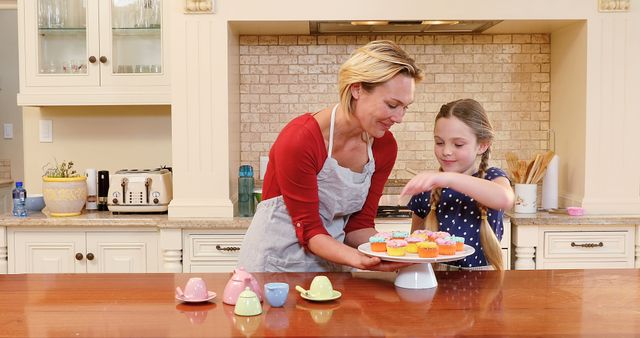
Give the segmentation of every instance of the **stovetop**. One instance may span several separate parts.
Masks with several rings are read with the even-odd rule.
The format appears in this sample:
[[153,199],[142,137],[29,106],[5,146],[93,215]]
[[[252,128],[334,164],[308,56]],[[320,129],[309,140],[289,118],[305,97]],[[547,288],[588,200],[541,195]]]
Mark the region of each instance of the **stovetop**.
[[394,206],[382,206],[381,204],[378,208],[376,217],[381,218],[410,218],[412,214],[411,210],[407,207],[398,205]]

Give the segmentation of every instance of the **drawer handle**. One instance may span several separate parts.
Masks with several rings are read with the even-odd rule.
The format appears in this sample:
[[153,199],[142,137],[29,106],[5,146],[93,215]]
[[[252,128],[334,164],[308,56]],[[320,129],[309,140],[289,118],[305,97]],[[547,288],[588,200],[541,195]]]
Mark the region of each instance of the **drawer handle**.
[[602,247],[604,246],[603,242],[596,243],[592,243],[576,244],[575,242],[571,242],[571,246],[574,247],[582,247],[589,248],[598,247]]
[[227,252],[235,251],[239,251],[240,249],[240,247],[231,246],[227,247],[223,247],[220,245],[216,245],[216,249],[220,251],[229,251]]

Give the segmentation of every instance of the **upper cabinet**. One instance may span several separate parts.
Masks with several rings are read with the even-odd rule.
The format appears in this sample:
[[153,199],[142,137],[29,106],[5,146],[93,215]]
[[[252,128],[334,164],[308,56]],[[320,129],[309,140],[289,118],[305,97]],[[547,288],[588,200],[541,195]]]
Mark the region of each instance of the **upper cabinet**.
[[20,91],[18,98],[18,105],[108,105],[137,104],[170,104],[170,91],[167,0],[25,0],[18,3],[20,57]]

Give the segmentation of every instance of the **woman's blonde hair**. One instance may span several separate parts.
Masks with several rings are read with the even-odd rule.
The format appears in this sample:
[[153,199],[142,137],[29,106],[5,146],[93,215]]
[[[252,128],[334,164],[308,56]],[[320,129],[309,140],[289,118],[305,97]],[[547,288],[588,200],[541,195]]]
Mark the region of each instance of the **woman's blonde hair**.
[[417,67],[413,58],[412,58],[394,42],[386,40],[375,40],[355,50],[351,55],[348,60],[341,65],[338,75],[338,81],[341,107],[348,113],[352,113],[352,97],[350,88],[354,84],[361,83],[363,89],[369,91],[389,80],[399,73],[404,74],[413,78],[417,83],[423,79],[423,73],[421,69]]
[[[494,136],[493,128],[485,111],[481,105],[476,101],[472,99],[461,99],[443,105],[436,117],[436,121],[441,118],[455,117],[464,123],[472,129],[477,139],[477,143],[487,143],[489,146],[486,151],[482,154],[478,172],[478,177],[483,179],[487,168],[491,150],[490,145],[493,140]],[[502,253],[501,247],[496,235],[490,226],[487,219],[487,207],[476,202],[481,214],[480,239],[482,249],[487,260],[496,270],[503,270]],[[426,228],[434,231],[438,231],[438,222],[436,212],[436,207],[440,201],[442,189],[438,188],[431,191],[430,204],[431,209],[426,218]]]

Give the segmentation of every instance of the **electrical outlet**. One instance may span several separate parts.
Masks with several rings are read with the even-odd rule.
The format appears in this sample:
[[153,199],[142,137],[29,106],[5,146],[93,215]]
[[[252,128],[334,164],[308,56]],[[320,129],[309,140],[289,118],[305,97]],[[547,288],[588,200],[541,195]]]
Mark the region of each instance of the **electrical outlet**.
[[13,124],[11,123],[5,123],[4,126],[3,131],[4,129],[4,139],[12,139],[13,137]]
[[52,130],[52,120],[39,120],[39,139],[41,143],[51,143],[53,142],[52,137],[53,139]]

